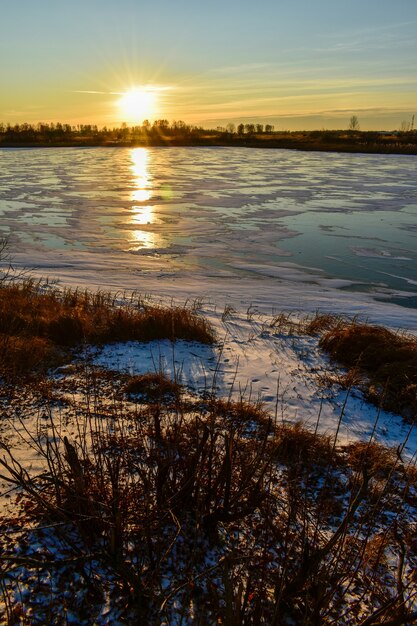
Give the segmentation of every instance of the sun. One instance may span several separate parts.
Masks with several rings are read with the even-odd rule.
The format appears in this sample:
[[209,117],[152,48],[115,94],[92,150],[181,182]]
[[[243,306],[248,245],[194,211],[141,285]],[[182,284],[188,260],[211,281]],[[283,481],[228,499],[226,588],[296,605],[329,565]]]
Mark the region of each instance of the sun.
[[141,122],[145,119],[153,118],[156,116],[157,102],[157,95],[156,91],[148,88],[133,88],[123,93],[118,102],[118,106],[123,117],[123,120],[130,123],[137,123]]

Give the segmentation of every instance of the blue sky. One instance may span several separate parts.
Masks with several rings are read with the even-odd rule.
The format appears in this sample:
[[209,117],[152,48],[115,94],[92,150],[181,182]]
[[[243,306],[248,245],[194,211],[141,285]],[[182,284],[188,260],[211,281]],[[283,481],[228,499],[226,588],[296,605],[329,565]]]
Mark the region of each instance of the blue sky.
[[214,126],[228,122],[250,121],[271,122],[279,128],[344,128],[351,114],[358,114],[362,128],[398,128],[403,120],[408,121],[417,110],[417,0],[411,0],[309,0],[261,0],[257,2],[226,0],[200,4],[187,0],[142,2],[137,0],[74,0],[70,2],[43,0],[0,0],[2,31],[0,42],[0,122],[60,121],[106,124],[123,122],[123,111],[117,106],[118,94],[136,86],[154,85],[165,88],[158,92],[158,104],[148,117],[163,117]]

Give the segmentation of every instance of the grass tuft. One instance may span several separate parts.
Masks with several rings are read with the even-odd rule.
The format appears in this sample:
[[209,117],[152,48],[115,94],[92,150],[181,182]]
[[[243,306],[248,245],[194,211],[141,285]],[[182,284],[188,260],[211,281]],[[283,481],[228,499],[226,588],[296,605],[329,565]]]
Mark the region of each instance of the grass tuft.
[[320,347],[329,353],[331,357],[343,365],[362,373],[366,374],[366,379],[363,383],[367,397],[376,404],[401,414],[408,419],[414,419],[417,413],[417,338],[413,336],[395,333],[383,327],[357,323],[356,321],[340,323],[324,334],[320,340]]
[[134,398],[140,396],[147,400],[156,401],[165,398],[176,398],[180,395],[182,387],[177,382],[173,381],[162,373],[154,373],[150,372],[145,374],[132,377],[125,385],[123,389],[124,393],[130,398]]
[[343,322],[343,318],[339,316],[332,314],[319,314],[319,313],[310,318],[306,318],[303,329],[306,334],[313,335],[319,335],[326,331],[336,328]]
[[[42,289],[40,284],[30,280],[17,283],[5,282],[0,284],[0,326],[1,348],[4,356],[1,375],[7,376],[7,372],[24,374],[37,371],[42,363],[44,369],[62,359],[66,349],[77,346],[83,342],[94,344],[129,340],[146,341],[161,339],[196,341],[207,344],[214,343],[214,334],[209,322],[190,308],[177,306],[167,307],[145,304],[140,299],[119,306],[111,293],[74,290]],[[18,367],[7,369],[14,362]],[[30,354],[37,350],[39,357]]]
[[310,431],[302,424],[298,422],[294,424],[282,424],[278,426],[277,437],[277,443],[275,453],[275,458],[280,462],[293,465],[298,464],[308,467],[315,465],[324,465],[333,463],[335,458],[333,446],[331,438],[324,435],[318,435]]
[[65,360],[64,353],[48,339],[40,337],[24,337],[13,335],[8,335],[0,333],[0,375],[6,378],[13,378],[25,376],[29,374],[36,375],[46,373],[50,368],[60,366]]
[[346,447],[347,458],[346,459],[349,466],[356,471],[360,471],[365,467],[369,475],[381,480],[387,479],[391,472],[393,472],[398,463],[398,458],[394,450],[387,448],[376,442],[356,442]]

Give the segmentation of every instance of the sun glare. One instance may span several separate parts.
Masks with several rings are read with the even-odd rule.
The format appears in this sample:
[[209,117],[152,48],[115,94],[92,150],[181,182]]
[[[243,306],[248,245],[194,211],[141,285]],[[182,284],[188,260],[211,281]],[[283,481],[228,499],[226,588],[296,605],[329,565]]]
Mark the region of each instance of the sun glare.
[[137,123],[141,122],[145,119],[154,118],[156,114],[157,102],[157,94],[155,90],[143,88],[134,88],[124,93],[119,100],[118,104],[121,114],[123,115],[124,121],[131,123]]

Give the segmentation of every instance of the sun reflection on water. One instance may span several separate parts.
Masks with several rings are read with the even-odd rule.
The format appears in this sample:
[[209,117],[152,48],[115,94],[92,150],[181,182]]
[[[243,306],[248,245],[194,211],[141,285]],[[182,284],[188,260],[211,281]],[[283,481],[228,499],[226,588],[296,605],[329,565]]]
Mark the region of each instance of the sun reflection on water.
[[[132,205],[129,220],[131,242],[136,244],[136,249],[143,248],[152,248],[157,246],[158,235],[155,232],[139,227],[153,224],[155,220],[154,206],[150,205]],[[131,171],[133,175],[132,184],[134,187],[131,194],[131,200],[135,202],[148,202],[152,199],[151,179],[148,168],[149,160],[149,151],[145,148],[136,148],[131,150]]]
[[153,206],[131,206],[132,213],[131,218],[131,223],[136,225],[140,225],[151,224],[153,219]]

